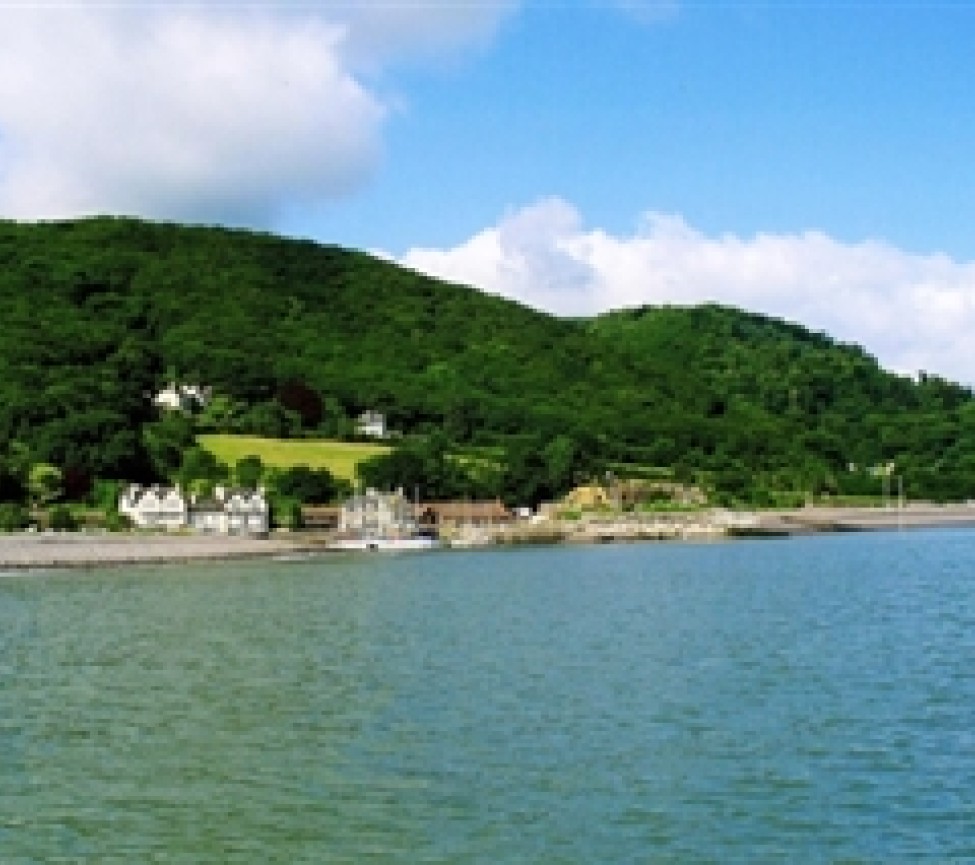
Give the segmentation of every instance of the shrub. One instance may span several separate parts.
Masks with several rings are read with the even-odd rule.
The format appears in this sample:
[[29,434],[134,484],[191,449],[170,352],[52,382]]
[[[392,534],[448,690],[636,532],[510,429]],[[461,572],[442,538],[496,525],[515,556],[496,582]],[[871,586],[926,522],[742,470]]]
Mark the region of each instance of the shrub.
[[57,530],[73,530],[77,529],[78,525],[76,518],[68,508],[64,506],[57,506],[52,508],[49,514],[49,528]]
[[105,513],[104,522],[104,528],[111,532],[120,531],[128,531],[133,527],[133,523],[128,516],[117,511],[109,511]]
[[25,529],[29,524],[29,513],[25,507],[16,503],[0,503],[0,531],[17,531]]
[[275,527],[293,530],[300,529],[302,525],[301,508],[300,500],[288,497],[275,497],[271,503],[271,523]]
[[89,496],[89,500],[92,506],[109,513],[117,510],[120,496],[126,485],[124,481],[105,479],[96,479],[93,484],[92,490]]

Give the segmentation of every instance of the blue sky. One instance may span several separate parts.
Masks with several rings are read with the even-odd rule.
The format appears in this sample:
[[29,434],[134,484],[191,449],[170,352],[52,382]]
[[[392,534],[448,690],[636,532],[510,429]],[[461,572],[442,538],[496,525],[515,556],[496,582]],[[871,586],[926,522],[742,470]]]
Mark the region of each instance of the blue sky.
[[821,230],[846,241],[881,237],[907,250],[975,257],[972,145],[975,141],[975,105],[971,93],[975,8],[960,5],[852,3],[773,4],[697,3],[644,22],[607,4],[550,4],[527,6],[503,20],[492,44],[446,66],[389,71],[382,84],[403,97],[405,108],[388,119],[384,158],[369,186],[319,220],[296,221],[294,227],[325,238],[401,251],[413,244],[455,244],[512,207],[554,194],[574,202],[592,223],[615,232],[629,230],[646,209],[679,214],[707,233]]
[[30,220],[106,212],[248,226],[376,251],[423,271],[473,285],[558,314],[589,314],[635,304],[717,301],[785,317],[865,346],[888,367],[908,374],[921,368],[975,384],[975,361],[964,346],[975,319],[975,52],[975,4],[964,2],[589,2],[415,2],[189,3],[166,6],[139,0],[96,6],[62,2],[0,6],[0,215]]

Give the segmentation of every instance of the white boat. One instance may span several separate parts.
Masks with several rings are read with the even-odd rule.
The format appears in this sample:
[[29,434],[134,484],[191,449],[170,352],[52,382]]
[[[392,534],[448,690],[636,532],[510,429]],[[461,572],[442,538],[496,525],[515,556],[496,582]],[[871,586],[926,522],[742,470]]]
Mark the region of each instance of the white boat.
[[328,544],[328,549],[338,551],[361,551],[394,552],[419,551],[434,549],[440,546],[439,539],[427,536],[417,535],[406,537],[359,537],[337,538]]

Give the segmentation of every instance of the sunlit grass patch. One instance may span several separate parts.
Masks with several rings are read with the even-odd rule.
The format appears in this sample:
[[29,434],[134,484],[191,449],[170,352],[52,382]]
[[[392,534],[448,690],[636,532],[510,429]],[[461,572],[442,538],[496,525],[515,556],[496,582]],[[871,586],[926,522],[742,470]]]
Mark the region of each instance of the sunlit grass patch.
[[354,479],[356,466],[359,462],[379,454],[387,453],[390,449],[387,445],[375,443],[348,442],[322,439],[302,439],[288,440],[238,435],[208,434],[197,437],[201,447],[212,453],[221,461],[231,466],[244,457],[257,455],[267,467],[287,468],[303,464],[311,468],[327,468],[335,477],[349,480]]

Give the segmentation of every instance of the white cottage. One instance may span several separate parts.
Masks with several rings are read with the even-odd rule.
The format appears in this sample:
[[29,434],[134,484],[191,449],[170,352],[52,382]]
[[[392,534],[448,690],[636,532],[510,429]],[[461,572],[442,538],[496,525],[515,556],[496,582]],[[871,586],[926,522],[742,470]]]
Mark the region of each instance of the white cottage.
[[198,499],[195,495],[187,499],[178,488],[144,487],[132,485],[123,492],[119,502],[119,512],[128,517],[137,528],[175,530],[187,528],[203,533],[266,536],[270,527],[270,508],[263,489],[253,490],[215,488],[213,498]]
[[177,530],[187,526],[188,509],[187,503],[178,486],[173,488],[164,488],[156,486],[144,487],[133,483],[123,492],[119,501],[118,510],[130,520],[137,528],[154,529]]
[[179,385],[172,383],[153,397],[154,404],[161,409],[170,410],[179,410],[187,412],[196,411],[206,407],[212,398],[212,388],[195,385]]
[[356,421],[356,432],[360,435],[368,436],[376,438],[384,438],[386,434],[386,417],[380,412],[372,410],[368,410],[359,415]]
[[188,520],[190,528],[203,533],[214,534],[253,535],[266,535],[270,527],[270,510],[263,488],[259,488],[255,491],[242,489],[230,490],[217,486],[212,498],[196,500],[195,496],[188,507]]

